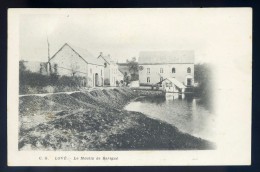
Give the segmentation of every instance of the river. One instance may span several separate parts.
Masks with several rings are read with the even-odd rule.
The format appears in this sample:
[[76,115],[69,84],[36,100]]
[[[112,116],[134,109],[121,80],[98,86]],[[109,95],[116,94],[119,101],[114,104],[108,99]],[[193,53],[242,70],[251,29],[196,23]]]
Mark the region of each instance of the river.
[[215,121],[216,116],[203,104],[199,102],[199,99],[183,99],[167,100],[163,97],[158,97],[154,98],[148,97],[139,97],[125,106],[125,110],[141,112],[151,118],[161,120],[173,125],[183,132],[188,133],[194,136],[209,140],[210,141],[215,141],[215,139],[216,119]]

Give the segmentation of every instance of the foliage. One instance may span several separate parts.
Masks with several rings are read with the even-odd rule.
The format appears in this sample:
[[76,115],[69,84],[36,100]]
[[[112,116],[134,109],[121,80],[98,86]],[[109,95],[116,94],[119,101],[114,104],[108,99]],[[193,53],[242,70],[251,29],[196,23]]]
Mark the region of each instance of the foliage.
[[212,90],[213,83],[212,74],[212,66],[208,64],[204,63],[202,64],[196,64],[194,70],[194,76],[195,82],[199,83],[198,84],[198,88],[197,86],[194,91],[195,91],[196,96],[200,97],[202,102],[209,104],[207,105],[211,106],[213,98],[212,97],[213,88]]
[[81,85],[81,81],[85,78],[77,76],[72,77],[68,76],[62,76],[58,78],[57,81],[57,85],[59,86],[63,86],[76,87],[80,87]]
[[126,84],[127,87],[130,82],[130,78],[127,73],[126,71],[124,74],[124,81]]
[[119,82],[120,83],[117,79],[116,84],[116,86],[119,86]]
[[135,57],[134,56],[131,60],[127,60],[127,63],[128,69],[131,74],[131,79],[129,80],[134,81],[139,79],[139,73],[138,75],[139,67],[138,62],[137,62]]
[[19,62],[19,71],[21,72],[22,71],[26,71],[26,66],[25,68],[24,61],[22,60],[20,61]]
[[60,76],[54,73],[50,75],[44,75],[40,73],[37,73],[26,70],[26,68],[22,61],[20,61],[19,66],[19,90],[20,94],[33,93],[39,93],[46,92],[46,89],[43,87],[53,87],[58,90],[64,90],[62,89],[66,87],[77,88],[83,86],[82,83],[84,79],[84,77],[76,76]]
[[195,71],[195,77],[194,75],[195,82],[201,83],[205,83],[212,78],[212,69],[211,71],[212,67],[210,64],[205,63],[201,63],[199,64],[195,64],[194,73]]
[[140,80],[139,79],[139,74],[131,74],[131,79],[129,80],[134,81]]

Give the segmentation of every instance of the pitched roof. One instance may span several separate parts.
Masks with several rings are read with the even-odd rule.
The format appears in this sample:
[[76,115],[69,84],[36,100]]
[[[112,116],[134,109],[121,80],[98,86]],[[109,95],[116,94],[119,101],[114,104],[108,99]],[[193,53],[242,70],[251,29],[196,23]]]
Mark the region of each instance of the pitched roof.
[[57,55],[55,54],[59,54],[57,53],[63,50],[62,49],[65,47],[69,47],[71,49],[82,58],[85,62],[90,64],[101,65],[103,66],[104,64],[101,60],[92,55],[90,52],[85,49],[79,47],[73,46],[73,47],[71,46],[67,43],[66,43],[52,56],[51,60],[52,59]]
[[98,58],[102,58],[109,64],[115,64],[115,61],[109,56],[111,55],[105,55],[107,56],[103,55],[99,55]]
[[123,75],[125,74],[120,70],[117,71],[119,71],[118,74]]
[[167,81],[167,80],[171,82],[179,88],[182,88],[180,89],[185,88],[187,87],[182,83],[176,79],[174,78],[167,78],[163,81]]
[[138,63],[141,64],[164,64],[183,63],[194,63],[194,51],[142,51],[144,52],[140,52]]

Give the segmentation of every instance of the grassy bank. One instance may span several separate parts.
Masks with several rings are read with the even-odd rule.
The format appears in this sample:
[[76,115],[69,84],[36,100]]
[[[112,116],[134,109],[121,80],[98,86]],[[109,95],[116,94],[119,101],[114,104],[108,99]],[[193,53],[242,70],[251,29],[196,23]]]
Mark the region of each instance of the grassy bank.
[[168,149],[213,149],[213,144],[207,141],[181,132],[175,127],[166,123],[149,118],[141,113],[123,110],[123,107],[132,99],[141,95],[158,96],[159,93],[151,92],[150,94],[147,92],[134,91],[126,88],[117,88],[119,89],[96,90],[89,92],[78,92],[70,95],[64,94],[48,95],[44,97],[34,96],[28,96],[20,97],[20,116],[19,149],[22,150],[109,150],[140,150],[155,149],[159,150]]

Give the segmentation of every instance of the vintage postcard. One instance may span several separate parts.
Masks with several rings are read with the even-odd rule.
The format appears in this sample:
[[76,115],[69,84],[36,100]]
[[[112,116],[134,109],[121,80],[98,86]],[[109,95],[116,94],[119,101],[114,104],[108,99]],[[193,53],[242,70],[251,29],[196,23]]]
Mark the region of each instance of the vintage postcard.
[[251,165],[251,110],[252,78],[252,8],[191,8],[115,9],[8,9],[8,166],[156,166],[195,165]]

